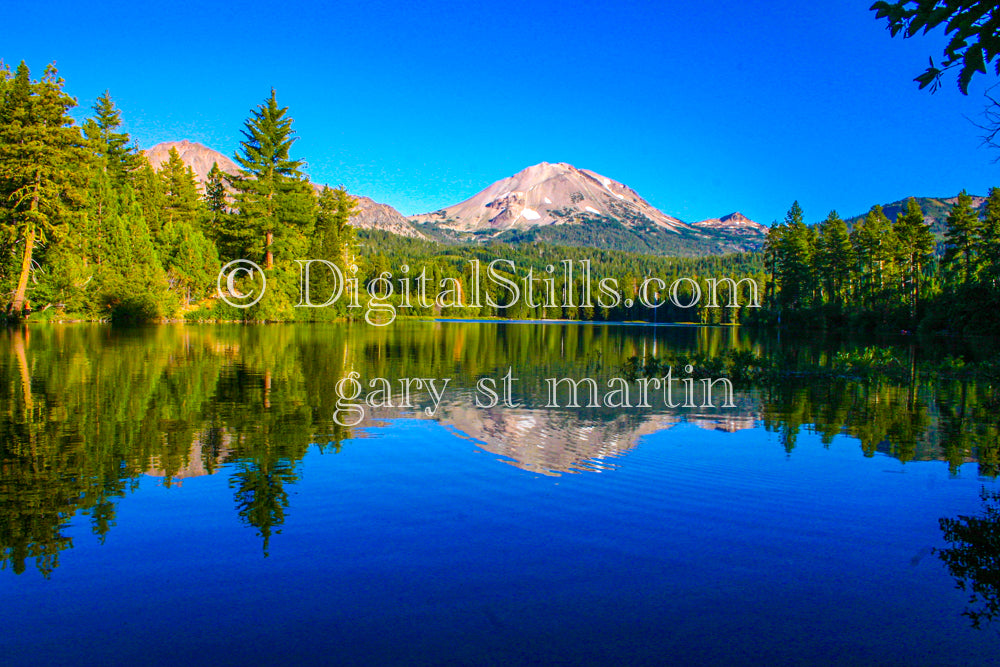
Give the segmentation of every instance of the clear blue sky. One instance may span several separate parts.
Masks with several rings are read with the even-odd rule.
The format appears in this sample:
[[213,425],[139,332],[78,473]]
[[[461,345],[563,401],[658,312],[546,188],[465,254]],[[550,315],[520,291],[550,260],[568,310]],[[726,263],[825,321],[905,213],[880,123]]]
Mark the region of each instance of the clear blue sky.
[[929,55],[940,56],[943,36],[893,40],[868,7],[872,1],[666,2],[350,2],[212,3],[190,3],[7,3],[5,25],[0,57],[13,66],[24,58],[36,76],[53,60],[85,113],[106,88],[123,111],[127,128],[143,149],[164,140],[191,139],[232,155],[245,117],[275,87],[280,105],[289,106],[299,137],[294,156],[307,160],[313,181],[344,186],[413,215],[463,200],[494,181],[541,161],[572,163],[626,183],[660,209],[690,222],[739,210],[762,223],[782,218],[793,200],[799,200],[811,222],[836,209],[845,217],[909,195],[951,196],[963,188],[980,195],[1000,182],[999,152],[981,148],[980,132],[971,123],[982,111],[987,79],[978,80],[965,98],[950,79],[936,95],[918,89],[911,79],[923,71]]

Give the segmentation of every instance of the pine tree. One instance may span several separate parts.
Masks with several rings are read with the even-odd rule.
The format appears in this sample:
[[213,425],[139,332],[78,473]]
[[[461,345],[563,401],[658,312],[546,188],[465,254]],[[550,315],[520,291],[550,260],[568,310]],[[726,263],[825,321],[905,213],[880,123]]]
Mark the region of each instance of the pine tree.
[[161,227],[154,231],[153,239],[170,287],[182,303],[188,304],[203,297],[211,281],[212,267],[218,268],[218,253],[200,229],[201,221],[205,214],[205,205],[199,195],[196,177],[191,167],[185,165],[176,148],[171,148],[166,161],[157,173],[162,206],[160,219]]
[[203,199],[208,213],[207,220],[210,228],[214,228],[222,217],[228,213],[228,200],[224,173],[218,166],[217,162],[214,162],[207,175]]
[[849,284],[851,270],[853,262],[853,253],[848,230],[846,224],[834,210],[819,226],[819,239],[817,245],[817,275],[825,282],[827,297],[832,304],[842,306],[845,290]]
[[109,92],[105,91],[92,107],[95,116],[84,121],[83,130],[91,151],[103,162],[102,168],[110,173],[113,182],[120,183],[130,178],[132,173],[142,165],[142,159],[127,133],[116,131],[122,126],[121,113],[112,100]]
[[241,170],[238,175],[231,177],[231,182],[236,192],[236,207],[239,213],[239,232],[231,234],[236,242],[243,241],[244,251],[263,257],[265,268],[273,267],[276,247],[289,253],[314,220],[314,193],[300,169],[304,163],[290,158],[290,149],[296,138],[292,129],[292,119],[285,116],[288,108],[278,108],[275,92],[272,88],[270,98],[253,110],[245,123],[244,139],[234,157]]
[[161,222],[165,235],[169,235],[171,227],[178,226],[196,228],[202,211],[196,178],[191,167],[185,165],[176,149],[172,147],[168,154],[168,159],[161,167],[158,173],[162,198],[162,215]]
[[898,216],[893,228],[899,243],[899,255],[904,271],[905,278],[909,288],[907,291],[910,308],[910,316],[912,321],[916,316],[920,294],[923,266],[933,256],[934,242],[933,234],[925,223],[923,213],[917,201],[912,197],[907,200],[905,212]]
[[884,297],[884,289],[887,282],[891,283],[894,267],[894,260],[898,255],[898,243],[890,223],[881,206],[875,204],[850,235],[862,277],[862,295],[866,305],[873,306]]
[[162,179],[143,155],[141,159],[140,165],[135,174],[136,197],[149,230],[160,230],[162,226],[162,214],[165,204]]
[[217,248],[219,256],[226,261],[242,257],[244,244],[244,236],[234,222],[235,217],[230,207],[232,201],[226,181],[228,175],[220,169],[217,163],[213,164],[207,175],[203,197],[204,209],[202,228],[205,234]]
[[1000,189],[991,187],[985,207],[984,219],[980,229],[982,270],[984,274],[984,279],[996,290],[1000,290]]
[[785,228],[774,221],[770,227],[764,243],[764,251],[765,261],[769,277],[766,295],[766,301],[772,304],[776,303],[778,281],[779,279],[779,267],[781,240]]
[[947,228],[945,234],[945,252],[943,260],[947,266],[961,258],[962,272],[960,282],[969,282],[973,280],[975,273],[981,223],[972,205],[972,199],[964,189],[959,195],[946,220]]
[[801,308],[809,305],[813,291],[813,273],[812,268],[816,242],[815,231],[803,223],[803,211],[796,200],[787,213],[779,247],[779,264],[781,295],[781,301],[792,308]]
[[109,260],[102,265],[98,279],[98,307],[114,321],[146,321],[158,318],[172,311],[175,305],[168,290],[167,279],[148,226],[142,213],[142,209],[131,186],[125,185],[119,199],[119,208],[111,219],[108,238]]
[[21,244],[19,273],[9,311],[15,317],[21,316],[25,305],[29,277],[32,270],[35,251],[38,246],[57,237],[82,202],[78,189],[80,182],[80,165],[84,162],[83,137],[66,112],[75,105],[75,101],[63,92],[63,83],[54,66],[48,65],[40,81],[32,83],[27,65],[22,61],[12,81],[7,85],[0,114],[0,192],[5,210],[5,230]]
[[[342,272],[346,272],[348,263],[347,252],[354,237],[353,229],[349,224],[349,219],[356,206],[356,199],[348,194],[343,185],[333,190],[325,185],[318,198],[318,211],[309,254],[311,259],[322,259],[333,262]],[[333,276],[324,268],[317,268],[315,275],[311,274],[310,291],[311,295],[316,295],[315,301],[325,300],[335,289]]]

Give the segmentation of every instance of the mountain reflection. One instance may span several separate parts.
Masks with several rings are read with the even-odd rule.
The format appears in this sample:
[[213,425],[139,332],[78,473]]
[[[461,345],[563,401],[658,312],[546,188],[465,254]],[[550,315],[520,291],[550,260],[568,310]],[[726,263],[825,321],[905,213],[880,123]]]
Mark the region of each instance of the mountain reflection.
[[[87,324],[0,331],[0,444],[0,564],[20,574],[31,564],[48,577],[72,542],[64,533],[74,517],[87,516],[93,533],[102,538],[116,525],[116,504],[151,475],[169,486],[198,475],[227,475],[237,516],[260,536],[265,554],[293,507],[289,490],[298,482],[304,457],[312,446],[335,451],[382,421],[403,418],[434,419],[454,433],[519,468],[546,475],[609,469],[644,436],[683,423],[727,433],[760,425],[779,434],[782,446],[791,454],[802,430],[818,433],[826,444],[844,432],[857,440],[866,456],[880,452],[902,460],[945,460],[954,471],[960,464],[976,460],[981,474],[994,476],[997,469],[1000,427],[992,390],[966,381],[939,382],[915,372],[906,383],[866,382],[791,376],[780,382],[742,384],[734,409],[547,409],[545,378],[586,376],[603,380],[618,373],[621,360],[665,350],[712,360],[730,349],[760,359],[782,359],[782,364],[825,363],[835,350],[829,345],[779,342],[730,328],[651,328],[569,324],[447,323],[401,322],[386,328],[359,326],[160,326],[128,331]],[[338,383],[352,371],[364,378],[452,378],[447,395],[432,418],[417,410],[372,409],[353,430],[333,421]],[[514,409],[475,407],[473,393],[478,378],[499,376],[511,367],[519,378]]]

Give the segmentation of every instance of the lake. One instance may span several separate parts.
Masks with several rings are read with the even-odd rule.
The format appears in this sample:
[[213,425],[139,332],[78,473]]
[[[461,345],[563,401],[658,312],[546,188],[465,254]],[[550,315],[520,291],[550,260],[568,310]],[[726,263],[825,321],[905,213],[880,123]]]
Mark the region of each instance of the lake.
[[[759,334],[731,327],[661,327],[591,324],[400,321],[384,329],[362,325],[166,325],[124,330],[93,324],[0,330],[0,610],[1,664],[664,664],[987,664],[999,651],[997,540],[1000,516],[982,496],[997,491],[1000,409],[992,386],[914,372],[906,382],[796,373],[795,365],[822,365],[863,343]],[[692,407],[591,405],[583,388],[577,409],[549,395],[549,379],[590,377],[599,385],[622,376],[629,357],[717,358],[731,351],[792,365],[781,381],[734,383],[733,407]],[[939,345],[895,340],[898,356],[916,361],[944,354]]]

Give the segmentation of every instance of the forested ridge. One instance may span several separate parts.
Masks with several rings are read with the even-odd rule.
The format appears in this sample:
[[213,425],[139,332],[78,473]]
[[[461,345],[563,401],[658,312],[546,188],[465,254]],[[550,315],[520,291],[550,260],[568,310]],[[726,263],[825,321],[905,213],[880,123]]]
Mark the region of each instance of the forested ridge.
[[[314,188],[293,150],[296,135],[287,108],[279,107],[275,92],[249,112],[234,158],[241,171],[228,175],[215,165],[203,187],[174,150],[158,169],[153,168],[123,129],[122,115],[106,91],[79,126],[68,114],[76,104],[52,65],[35,81],[24,62],[15,69],[0,67],[0,298],[6,319],[145,321],[169,319],[269,321],[363,319],[366,308],[349,308],[347,297],[326,308],[300,308],[300,259],[323,259],[340,266],[345,276],[357,276],[362,304],[377,277],[390,273],[396,289],[385,301],[400,305],[403,279],[415,292],[417,276],[423,271],[434,295],[450,285],[461,298],[400,309],[399,316],[422,316],[723,323],[893,330],[930,329],[982,333],[1000,332],[1000,192],[992,190],[980,214],[964,191],[949,208],[942,239],[936,240],[914,198],[891,220],[877,205],[851,228],[833,211],[820,225],[806,225],[797,202],[781,224],[773,224],[763,252],[696,258],[678,258],[590,248],[572,248],[541,242],[446,245],[373,231],[356,231],[348,224],[355,202],[344,188]],[[558,305],[505,300],[497,284],[479,284],[485,298],[471,298],[476,260],[484,266],[499,258],[521,280],[526,272],[558,279]],[[255,306],[238,310],[216,298],[219,267],[233,259],[251,259],[264,269],[269,289]],[[758,287],[762,307],[753,309],[749,281],[741,284],[737,307],[729,307],[725,290],[716,308],[708,298],[696,299],[696,282],[707,298],[710,279],[753,279]],[[618,303],[586,305],[579,261],[589,260],[594,281],[611,278],[622,296]],[[330,274],[317,269],[309,280],[312,295],[328,295],[334,288]],[[652,277],[664,282],[653,286],[660,308],[648,308],[639,297],[643,282]],[[578,264],[570,285],[559,270],[568,260]],[[679,279],[679,304],[663,297]]]
[[992,188],[980,215],[966,191],[961,192],[947,214],[942,242],[936,240],[915,198],[910,198],[894,220],[888,219],[881,206],[876,205],[850,230],[834,210],[818,226],[805,225],[799,203],[794,203],[783,222],[771,227],[764,252],[768,276],[768,294],[759,319],[764,322],[831,328],[944,331],[971,334],[1000,334],[1000,189]]

